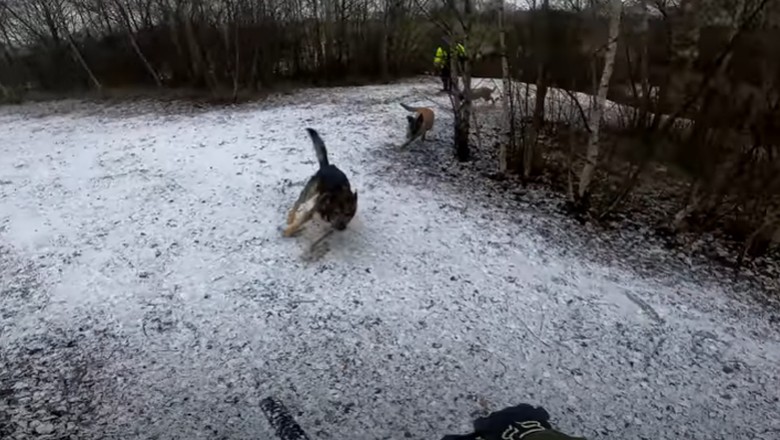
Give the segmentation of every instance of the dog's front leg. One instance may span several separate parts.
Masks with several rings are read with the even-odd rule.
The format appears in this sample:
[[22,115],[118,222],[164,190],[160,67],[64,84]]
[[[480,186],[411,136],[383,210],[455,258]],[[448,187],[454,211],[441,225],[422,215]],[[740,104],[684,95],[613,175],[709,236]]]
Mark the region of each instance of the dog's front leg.
[[299,231],[304,224],[311,220],[313,216],[316,211],[314,206],[306,211],[284,230],[283,235],[285,237],[290,237]]
[[293,206],[290,210],[288,214],[286,223],[288,226],[292,224],[295,220],[296,215],[298,206]]
[[403,149],[404,148],[413,142],[417,137],[415,136],[412,137],[407,139],[399,148],[399,149]]
[[305,186],[301,192],[293,205],[290,210],[287,217],[287,226],[295,222],[296,215],[299,208],[303,204],[308,200],[312,198],[315,194],[319,180],[316,175],[309,179]]

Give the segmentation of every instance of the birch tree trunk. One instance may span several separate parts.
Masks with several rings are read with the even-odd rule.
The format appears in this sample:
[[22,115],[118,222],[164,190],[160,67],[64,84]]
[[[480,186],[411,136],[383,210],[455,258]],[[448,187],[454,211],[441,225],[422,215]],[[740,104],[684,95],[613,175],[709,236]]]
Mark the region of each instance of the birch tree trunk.
[[120,0],[115,0],[115,4],[122,19],[126,34],[134,51],[141,61],[145,68],[153,78],[157,87],[162,88],[162,83],[160,78],[156,71],[144,54],[138,44],[134,34],[135,32],[130,21],[129,14],[127,10]]
[[[473,55],[473,50],[470,46],[469,39],[473,17],[472,0],[464,0],[463,15],[460,20],[457,19],[458,13],[457,9],[453,10],[455,17],[455,30],[460,25],[463,38],[462,43],[466,53],[461,72],[457,45],[460,41],[452,41],[450,49],[452,70],[455,74],[454,88],[456,95],[454,99],[455,105],[455,126],[454,141],[457,161],[464,162],[470,160],[470,151],[469,140],[471,128],[471,115],[472,111],[471,92],[471,59]],[[458,78],[462,76],[462,89],[459,85]],[[463,96],[462,100],[459,95]]]
[[602,72],[596,99],[588,123],[590,130],[586,155],[586,162],[581,171],[578,192],[579,203],[585,208],[589,200],[590,187],[599,157],[599,130],[609,85],[613,71],[617,50],[622,11],[622,0],[611,0],[610,5],[609,40],[604,58],[604,68]]
[[512,118],[510,102],[512,95],[511,91],[512,89],[506,47],[506,33],[504,25],[505,4],[505,0],[499,0],[498,11],[499,41],[499,49],[501,53],[502,74],[503,82],[503,93],[504,95],[502,100],[503,112],[499,157],[499,170],[502,174],[507,172],[510,153],[513,155],[515,151],[514,139],[512,127]]
[[91,69],[79,50],[70,34],[68,34],[67,37],[68,44],[71,49],[74,56],[79,63],[87,74],[96,90],[102,91],[102,85]]

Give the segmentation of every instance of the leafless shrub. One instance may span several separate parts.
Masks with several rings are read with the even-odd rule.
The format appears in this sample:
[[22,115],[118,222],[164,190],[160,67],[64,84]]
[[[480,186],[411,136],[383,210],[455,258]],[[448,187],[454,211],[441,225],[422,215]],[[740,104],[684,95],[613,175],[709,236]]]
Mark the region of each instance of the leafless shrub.
[[[513,141],[519,142],[515,157],[507,153],[506,170],[528,177],[522,153],[540,126],[559,142],[555,151],[542,152],[545,159],[531,163],[541,171],[563,169],[558,187],[563,188],[573,202],[590,192],[591,204],[579,205],[579,213],[595,220],[607,220],[623,208],[632,209],[650,203],[637,197],[657,197],[677,200],[677,205],[659,201],[663,215],[655,218],[670,233],[722,232],[743,243],[742,256],[760,253],[778,243],[780,228],[778,209],[777,154],[780,69],[776,60],[780,58],[776,26],[780,12],[778,5],[762,0],[727,2],[688,0],[678,3],[644,0],[625,3],[614,68],[602,119],[594,113],[599,77],[606,64],[600,60],[610,43],[605,12],[609,2],[572,2],[556,9],[550,21],[562,20],[579,42],[573,54],[553,45],[534,47],[527,33],[517,29],[507,41],[510,62],[512,81],[507,97],[512,120],[518,123]],[[602,140],[592,135],[599,126],[607,137]],[[529,56],[532,51],[551,51],[547,56]],[[507,19],[511,24],[524,22],[516,15]],[[577,194],[576,176],[586,193]],[[541,94],[539,84],[549,82],[547,90]],[[568,67],[568,73],[560,74],[558,64]],[[589,136],[591,152],[589,159],[585,146]],[[538,76],[546,68],[551,78]],[[544,105],[539,105],[538,96],[545,96]]]
[[359,1],[315,0],[41,0],[20,1],[3,0],[0,4],[0,48],[4,57],[0,70],[0,84],[21,89],[20,78],[26,78],[34,88],[44,90],[63,90],[81,87],[193,87],[236,95],[239,89],[257,89],[288,81],[301,81],[322,84],[352,80],[372,80],[410,74],[424,69],[422,53],[429,51],[419,43],[428,40],[433,27],[413,11],[413,0],[371,0]]

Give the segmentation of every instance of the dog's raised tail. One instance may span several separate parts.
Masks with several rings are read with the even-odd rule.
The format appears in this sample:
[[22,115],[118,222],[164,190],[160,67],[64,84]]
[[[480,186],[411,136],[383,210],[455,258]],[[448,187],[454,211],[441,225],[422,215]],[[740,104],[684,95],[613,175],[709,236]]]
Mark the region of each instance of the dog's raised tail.
[[406,110],[410,112],[417,112],[419,109],[420,108],[416,107],[409,106],[403,103],[400,103],[401,106]]
[[311,138],[313,145],[319,164],[321,168],[326,166],[329,164],[327,154],[327,150],[323,140],[322,140],[317,131],[311,128],[306,128],[308,133]]

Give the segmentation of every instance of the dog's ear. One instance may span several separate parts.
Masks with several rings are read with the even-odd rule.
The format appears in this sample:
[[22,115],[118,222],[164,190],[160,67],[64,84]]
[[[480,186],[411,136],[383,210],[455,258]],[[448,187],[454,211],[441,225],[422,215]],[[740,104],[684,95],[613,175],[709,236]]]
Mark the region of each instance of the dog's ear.
[[423,122],[424,117],[422,113],[418,114],[416,119],[416,123],[421,125]]

